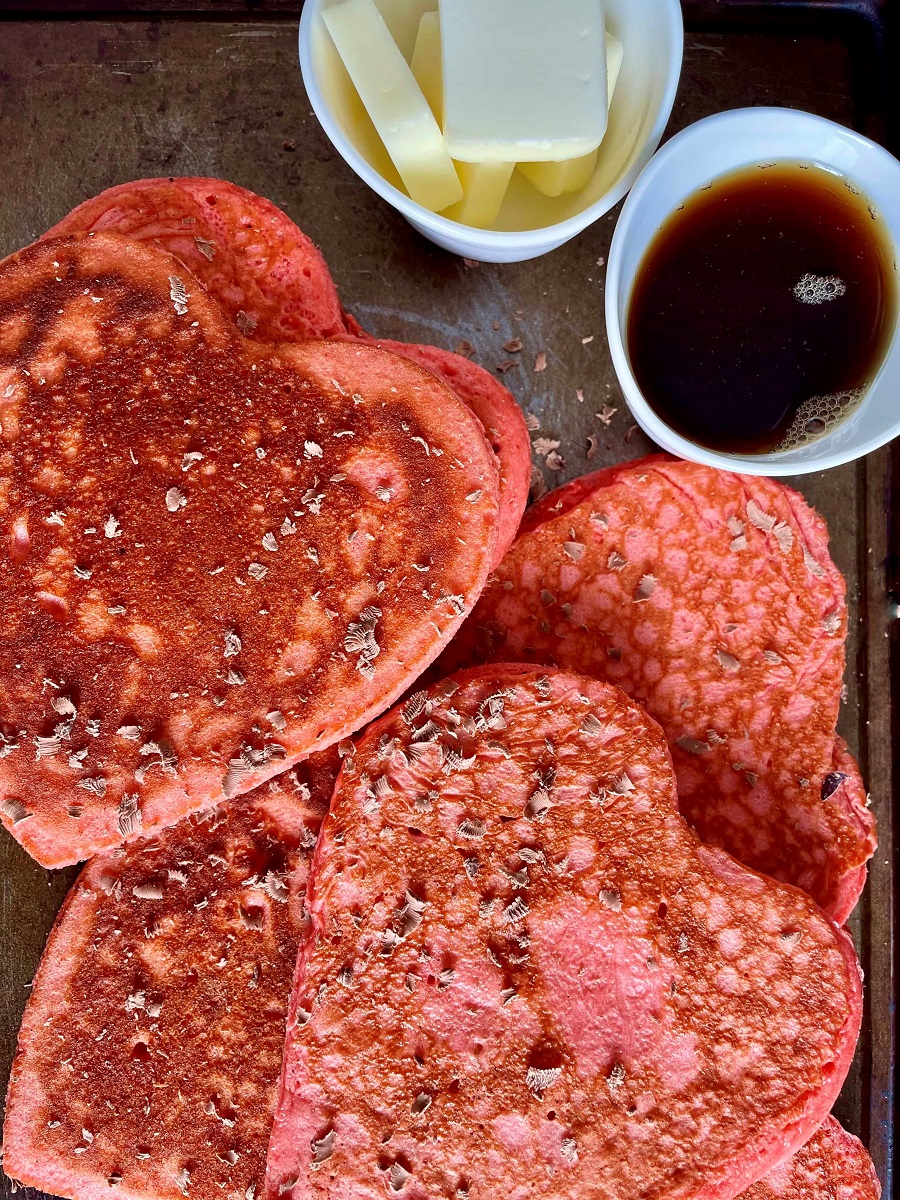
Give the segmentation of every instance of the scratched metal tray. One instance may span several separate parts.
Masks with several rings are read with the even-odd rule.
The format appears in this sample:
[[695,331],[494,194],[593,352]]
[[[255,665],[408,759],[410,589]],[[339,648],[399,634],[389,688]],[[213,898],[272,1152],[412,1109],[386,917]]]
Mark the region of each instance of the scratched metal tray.
[[[86,196],[131,177],[170,174],[222,175],[275,200],[322,246],[348,308],[374,333],[455,347],[465,339],[485,367],[496,369],[540,426],[535,435],[557,443],[563,466],[551,471],[542,455],[535,460],[548,486],[650,449],[623,405],[605,343],[603,316],[604,265],[616,216],[613,212],[563,249],[533,263],[470,266],[421,240],[396,213],[371,193],[335,154],[310,111],[296,62],[297,1],[279,0],[0,0],[0,255],[26,244]],[[842,733],[857,752],[879,821],[881,848],[871,864],[868,888],[851,923],[866,976],[866,1009],[859,1049],[836,1113],[866,1141],[891,1200],[895,1046],[895,868],[892,797],[900,796],[900,755],[895,768],[892,747],[900,744],[900,639],[897,622],[900,545],[900,449],[881,451],[856,464],[795,482],[830,523],[833,555],[848,579],[851,616]],[[670,132],[721,108],[773,103],[807,109],[861,130],[897,151],[900,146],[900,111],[892,86],[900,67],[890,21],[900,22],[894,0],[684,0],[688,29],[684,70]],[[0,838],[0,1087],[4,1087],[22,1011],[48,929],[75,873],[42,871],[4,834]],[[524,344],[517,354],[502,349],[514,337]]]

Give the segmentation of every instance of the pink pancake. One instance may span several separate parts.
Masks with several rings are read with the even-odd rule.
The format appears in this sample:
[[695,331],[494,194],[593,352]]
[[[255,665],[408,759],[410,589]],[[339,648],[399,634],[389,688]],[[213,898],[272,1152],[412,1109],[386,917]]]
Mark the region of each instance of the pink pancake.
[[674,776],[663,733],[640,706],[606,683],[549,669],[499,665],[461,674],[413,696],[365,731],[342,771],[311,869],[308,897],[313,932],[300,953],[289,1014],[285,1062],[267,1166],[267,1200],[379,1200],[396,1192],[408,1200],[615,1197],[620,1200],[729,1200],[803,1145],[826,1117],[850,1065],[861,1016],[861,983],[851,941],[804,893],[755,874],[700,841],[677,811]]
[[368,345],[336,339],[273,344],[243,338],[182,264],[156,247],[110,233],[42,240],[0,264],[0,407],[5,553],[0,554],[0,816],[15,838],[47,867],[78,861],[122,842],[127,813],[137,804],[145,833],[245,790],[366,724],[408,688],[448,641],[479,594],[492,561],[498,505],[496,463],[477,418],[442,381],[412,363]]
[[876,846],[874,822],[856,766],[835,733],[843,677],[846,616],[844,581],[829,557],[825,524],[795,492],[772,480],[744,477],[656,456],[592,475],[544,498],[490,581],[472,615],[436,668],[446,671],[476,662],[522,660],[579,670],[620,685],[664,726],[676,766],[681,810],[705,841],[722,847],[753,868],[805,889],[840,922],[848,917],[865,881],[865,864]]
[[267,200],[224,180],[185,177],[141,180],[113,187],[78,206],[44,236],[106,230],[153,243],[181,260],[245,333],[261,340],[275,341],[350,335],[379,345],[426,368],[451,386],[482,422],[500,466],[500,517],[494,563],[499,562],[514,537],[527,501],[531,467],[530,444],[522,413],[511,393],[484,369],[460,355],[436,347],[373,339],[341,307],[336,289],[321,253],[285,213]]
[[282,1053],[287,1002],[298,944],[309,926],[303,900],[315,838],[329,803],[338,764],[337,752],[328,750],[249,794],[90,862],[77,879],[51,933],[26,1007],[8,1093],[4,1134],[4,1171],[19,1182],[55,1195],[80,1200],[178,1200],[220,1200],[224,1196],[246,1196],[261,1189]]
[[743,1193],[739,1200],[880,1200],[881,1188],[874,1166],[865,1148],[859,1140],[844,1130],[830,1115],[815,1135],[796,1153]]
[[290,218],[270,201],[224,180],[185,177],[176,179],[156,178],[117,185],[80,204],[45,234],[45,238],[74,233],[106,231],[149,242],[178,258],[204,286],[243,333],[267,342],[336,336],[346,332],[343,313],[332,278],[321,254]]

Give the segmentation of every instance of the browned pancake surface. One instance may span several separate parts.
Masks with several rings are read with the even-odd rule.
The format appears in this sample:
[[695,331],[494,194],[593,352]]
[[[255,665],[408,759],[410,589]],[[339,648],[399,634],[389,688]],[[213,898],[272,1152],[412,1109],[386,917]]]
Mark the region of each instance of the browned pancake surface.
[[92,861],[77,880],[49,941],[26,1012],[9,1093],[4,1139],[6,1173],[28,1184],[62,1196],[116,1197],[120,1200],[245,1199],[261,1186],[282,1049],[284,1021],[298,940],[307,923],[303,898],[315,834],[327,809],[337,765],[337,751],[327,751],[232,803],[187,818],[155,839],[144,839]]
[[335,285],[321,253],[289,217],[268,200],[230,182],[214,178],[173,177],[137,180],[114,186],[80,204],[45,236],[111,230],[169,251],[193,273],[241,331],[263,341],[290,341],[351,335],[416,362],[448,384],[481,420],[499,463],[500,516],[493,564],[498,563],[514,538],[527,502],[531,468],[530,442],[522,413],[511,393],[486,370],[458,354],[437,347],[376,339],[367,334],[350,315],[342,311]]
[[162,252],[107,233],[40,242],[0,266],[0,678],[4,699],[0,722],[0,814],[15,836],[46,866],[74,862],[141,830],[153,830],[226,795],[246,791],[291,762],[357,728],[404,690],[452,634],[482,587],[492,549],[497,503],[497,472],[480,425],[447,387],[406,361],[369,347],[336,343],[266,346],[244,341],[182,266]]

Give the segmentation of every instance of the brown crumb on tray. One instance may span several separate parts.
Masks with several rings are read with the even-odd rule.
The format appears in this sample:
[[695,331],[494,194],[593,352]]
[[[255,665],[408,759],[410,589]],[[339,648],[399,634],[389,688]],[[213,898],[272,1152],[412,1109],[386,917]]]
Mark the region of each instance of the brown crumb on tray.
[[547,357],[546,352],[541,351],[536,356],[533,368],[534,372],[541,372],[547,369]]
[[548,492],[548,487],[539,468],[533,465],[532,467],[529,497],[533,504]]

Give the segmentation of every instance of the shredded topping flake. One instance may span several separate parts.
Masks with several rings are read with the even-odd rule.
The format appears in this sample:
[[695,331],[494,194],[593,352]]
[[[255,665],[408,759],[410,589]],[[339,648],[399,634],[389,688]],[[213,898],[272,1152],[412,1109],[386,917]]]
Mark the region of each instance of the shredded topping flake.
[[188,311],[188,301],[189,295],[183,281],[175,275],[169,275],[170,295],[175,311],[177,315],[186,315]]
[[382,651],[375,638],[375,628],[382,613],[380,609],[374,606],[369,606],[361,613],[357,622],[349,624],[344,641],[344,647],[347,652],[358,654],[356,668],[366,678],[371,679],[375,674],[374,661]]
[[551,1087],[558,1081],[561,1073],[561,1067],[553,1067],[537,1068],[529,1065],[526,1075],[527,1086],[538,1096]]

